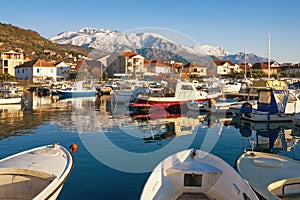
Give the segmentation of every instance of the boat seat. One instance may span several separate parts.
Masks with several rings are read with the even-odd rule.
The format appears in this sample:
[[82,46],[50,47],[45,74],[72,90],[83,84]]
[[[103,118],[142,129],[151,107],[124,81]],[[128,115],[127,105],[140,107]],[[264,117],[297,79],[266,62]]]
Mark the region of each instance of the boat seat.
[[210,198],[206,195],[202,193],[195,193],[189,192],[185,192],[181,194],[177,199],[178,200],[196,200],[194,199],[201,200],[210,200]]
[[0,168],[0,199],[23,199],[21,200],[29,199],[33,199],[37,195],[45,188],[56,178],[54,175],[44,172],[37,171],[25,169],[13,168]]

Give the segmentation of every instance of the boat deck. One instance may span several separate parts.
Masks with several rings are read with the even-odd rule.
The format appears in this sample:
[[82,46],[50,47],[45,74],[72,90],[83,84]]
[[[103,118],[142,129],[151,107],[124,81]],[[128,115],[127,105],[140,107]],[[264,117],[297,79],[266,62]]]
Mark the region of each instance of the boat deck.
[[185,192],[181,194],[177,199],[178,200],[196,200],[194,199],[201,200],[210,200],[209,196],[208,198],[204,193],[197,193]]

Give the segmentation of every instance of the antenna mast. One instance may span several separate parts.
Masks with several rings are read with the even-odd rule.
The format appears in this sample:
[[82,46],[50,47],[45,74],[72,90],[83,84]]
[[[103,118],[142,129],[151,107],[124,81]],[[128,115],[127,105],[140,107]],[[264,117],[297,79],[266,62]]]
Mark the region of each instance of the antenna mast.
[[244,76],[246,79],[246,47],[244,45],[244,61],[245,67],[244,65],[245,72]]
[[268,78],[270,78],[270,32],[268,35]]

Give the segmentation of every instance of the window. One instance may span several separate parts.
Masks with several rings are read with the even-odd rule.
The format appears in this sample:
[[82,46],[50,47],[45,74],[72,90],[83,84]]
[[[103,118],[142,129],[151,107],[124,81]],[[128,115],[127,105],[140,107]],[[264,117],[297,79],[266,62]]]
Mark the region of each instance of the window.
[[41,72],[40,71],[39,67],[38,69],[37,67],[37,73]]
[[17,73],[19,74],[19,69],[17,69]]
[[8,60],[4,60],[4,66],[8,66]]
[[22,73],[24,73],[24,69],[22,69]]
[[51,69],[51,73],[53,73],[53,69]]
[[181,89],[184,90],[193,90],[193,89],[192,85],[182,85]]

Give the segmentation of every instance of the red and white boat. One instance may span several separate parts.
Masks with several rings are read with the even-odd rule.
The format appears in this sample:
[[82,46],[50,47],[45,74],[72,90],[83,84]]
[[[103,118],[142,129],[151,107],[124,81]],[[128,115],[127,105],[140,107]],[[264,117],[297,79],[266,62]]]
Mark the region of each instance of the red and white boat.
[[176,107],[180,107],[182,105],[186,105],[186,103],[190,101],[197,102],[202,102],[207,100],[207,93],[203,91],[198,91],[192,83],[186,82],[179,82],[175,81],[177,82],[169,82],[166,86],[162,91],[160,95],[150,96],[152,95],[148,96],[143,95],[136,98],[136,102],[132,103],[131,102],[131,106],[136,107],[144,107],[149,108],[153,106],[154,105],[159,105],[164,108]]

